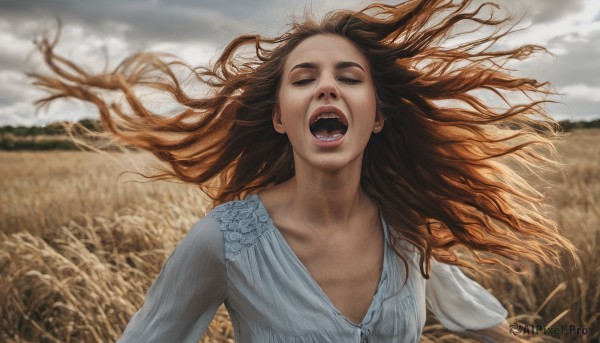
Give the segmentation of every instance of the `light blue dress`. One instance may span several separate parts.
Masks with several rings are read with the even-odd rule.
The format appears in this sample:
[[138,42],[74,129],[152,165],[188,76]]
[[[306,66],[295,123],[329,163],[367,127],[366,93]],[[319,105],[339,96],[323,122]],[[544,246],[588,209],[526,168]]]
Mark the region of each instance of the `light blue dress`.
[[224,303],[232,320],[236,342],[251,343],[286,342],[308,343],[371,342],[418,342],[425,323],[427,306],[445,327],[453,331],[477,330],[493,327],[503,322],[507,313],[497,299],[475,282],[468,278],[456,267],[432,261],[430,279],[426,281],[419,272],[418,255],[413,248],[407,255],[410,271],[406,285],[402,288],[405,278],[405,266],[389,244],[387,223],[381,217],[386,240],[382,275],[371,305],[361,323],[353,323],[341,314],[310,275],[273,223],[259,197],[253,194],[244,200],[229,202],[216,207],[196,223],[170,256],[156,280],[149,290],[142,308],[135,313],[118,342],[177,342],[196,343],[205,331],[220,305]]

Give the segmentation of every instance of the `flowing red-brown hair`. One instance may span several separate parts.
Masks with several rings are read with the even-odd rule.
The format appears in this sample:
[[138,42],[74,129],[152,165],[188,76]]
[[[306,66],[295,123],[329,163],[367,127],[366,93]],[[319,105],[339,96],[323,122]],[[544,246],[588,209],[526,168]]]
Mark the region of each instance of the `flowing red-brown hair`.
[[[509,61],[524,59],[544,48],[532,44],[500,51],[495,43],[513,30],[508,17],[495,18],[496,3],[475,5],[472,0],[408,0],[397,5],[373,4],[359,11],[341,10],[331,12],[318,21],[309,16],[294,21],[287,32],[275,38],[266,38],[259,35],[243,35],[234,39],[210,68],[189,68],[196,82],[209,87],[211,91],[207,96],[193,97],[187,93],[178,69],[186,64],[172,57],[151,53],[138,53],[123,61],[113,72],[92,74],[54,52],[57,40],[41,39],[36,43],[54,75],[31,74],[35,84],[50,91],[50,96],[38,102],[43,105],[57,98],[74,97],[97,105],[103,127],[123,143],[147,150],[170,167],[153,176],[158,179],[175,178],[196,185],[213,200],[213,205],[241,198],[294,177],[292,146],[286,136],[275,132],[271,121],[286,56],[306,37],[327,33],[346,37],[363,52],[369,62],[377,97],[377,107],[387,120],[383,131],[372,136],[366,148],[362,166],[361,187],[379,206],[391,229],[393,240],[405,239],[414,244],[421,256],[421,273],[428,278],[430,258],[457,265],[474,266],[468,260],[456,257],[457,248],[465,250],[479,263],[498,264],[520,272],[524,260],[559,265],[562,251],[574,252],[573,246],[559,234],[557,223],[548,218],[546,198],[519,175],[520,171],[537,172],[561,167],[553,144],[561,138],[558,123],[546,114],[544,106],[552,92],[548,83],[515,75],[506,66]],[[169,116],[152,112],[137,92],[141,87],[170,95],[181,110]],[[489,35],[452,44],[447,40],[456,36],[464,23],[493,31]],[[119,91],[126,103],[106,100],[105,91]],[[252,47],[253,57],[248,57],[248,47]]]

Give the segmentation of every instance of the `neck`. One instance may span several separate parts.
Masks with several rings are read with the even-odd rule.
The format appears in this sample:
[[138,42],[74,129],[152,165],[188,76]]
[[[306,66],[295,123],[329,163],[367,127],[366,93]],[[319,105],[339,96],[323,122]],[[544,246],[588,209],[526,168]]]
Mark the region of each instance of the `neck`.
[[362,160],[358,159],[355,163],[336,171],[325,171],[312,168],[303,168],[303,164],[296,164],[296,175],[284,184],[286,197],[282,199],[292,215],[303,222],[307,228],[315,228],[321,231],[326,230],[341,230],[349,228],[357,213],[372,203],[360,187],[361,165]]

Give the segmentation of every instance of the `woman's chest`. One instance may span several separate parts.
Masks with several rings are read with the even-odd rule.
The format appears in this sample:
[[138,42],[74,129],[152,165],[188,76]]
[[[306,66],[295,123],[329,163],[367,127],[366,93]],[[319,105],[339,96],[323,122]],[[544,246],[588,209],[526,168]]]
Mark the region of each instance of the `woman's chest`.
[[361,323],[372,301],[381,277],[383,265],[383,249],[371,248],[359,249],[347,252],[328,251],[324,253],[315,252],[306,254],[297,255],[299,259],[316,285],[320,288],[324,295],[340,313],[354,323]]
[[357,323],[361,322],[369,308],[381,279],[384,259],[384,248],[383,237],[369,237],[369,239],[359,241],[349,239],[339,242],[312,242],[306,245],[292,240],[288,242],[295,255],[306,270],[308,276],[337,310],[352,322]]
[[[288,254],[277,242],[266,240],[262,246],[247,251],[248,255],[228,264],[228,273],[230,280],[230,288],[228,303],[232,317],[240,319],[239,325],[244,326],[251,331],[264,331],[268,335],[276,333],[277,337],[320,337],[320,341],[328,342],[331,337],[354,337],[350,341],[363,342],[362,338],[368,338],[368,342],[418,341],[425,321],[424,283],[420,282],[418,270],[410,269],[408,280],[404,271],[404,263],[390,250],[384,248],[385,260],[369,297],[368,304],[363,303],[358,315],[351,319],[352,312],[341,302],[333,300],[335,293],[322,288],[296,256]],[[347,273],[354,261],[344,263],[326,263],[331,268],[341,268]],[[353,283],[346,283],[338,287],[354,288]],[[362,340],[353,340],[360,336]],[[349,295],[348,304],[352,301]]]

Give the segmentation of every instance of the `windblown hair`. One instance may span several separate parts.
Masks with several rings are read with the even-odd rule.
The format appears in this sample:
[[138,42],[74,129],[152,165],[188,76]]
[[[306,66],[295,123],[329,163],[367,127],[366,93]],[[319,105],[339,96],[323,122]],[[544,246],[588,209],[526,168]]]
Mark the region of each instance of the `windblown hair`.
[[[190,68],[195,81],[210,88],[213,92],[199,99],[188,95],[175,69],[186,64],[179,60],[152,53],[138,53],[125,60],[111,73],[92,74],[53,52],[57,41],[43,38],[36,42],[54,76],[31,74],[35,84],[50,91],[50,95],[38,103],[45,104],[57,98],[72,97],[91,102],[98,107],[103,127],[123,143],[147,150],[171,167],[151,178],[175,178],[196,185],[213,200],[213,205],[241,198],[294,177],[293,152],[287,136],[275,133],[272,122],[284,62],[292,50],[307,37],[326,33],[340,35],[352,41],[364,54],[369,62],[377,98],[377,107],[387,120],[384,129],[369,139],[362,164],[361,187],[378,205],[389,224],[393,241],[404,239],[414,244],[421,256],[421,273],[428,278],[430,258],[455,265],[474,266],[472,262],[500,265],[516,272],[528,270],[524,261],[560,265],[562,251],[573,252],[575,248],[559,234],[559,225],[545,214],[546,198],[519,175],[518,170],[543,171],[562,166],[553,146],[561,137],[559,124],[546,114],[544,106],[552,92],[549,83],[513,75],[506,65],[513,60],[522,60],[537,52],[545,52],[543,47],[530,45],[499,51],[494,43],[515,30],[508,15],[495,20],[496,3],[487,3],[476,6],[472,0],[409,0],[394,6],[375,3],[360,11],[340,10],[331,12],[318,21],[307,15],[302,21],[294,20],[289,30],[279,37],[267,38],[257,35],[243,35],[233,39],[211,68]],[[139,88],[149,88],[172,97],[181,110],[170,117],[149,110],[136,92]],[[449,39],[458,37],[464,23],[492,31],[483,37],[452,45]],[[124,96],[127,106],[102,98],[103,91],[117,91]],[[457,258],[457,249],[470,253],[468,258]],[[248,57],[249,46],[254,56]]]

